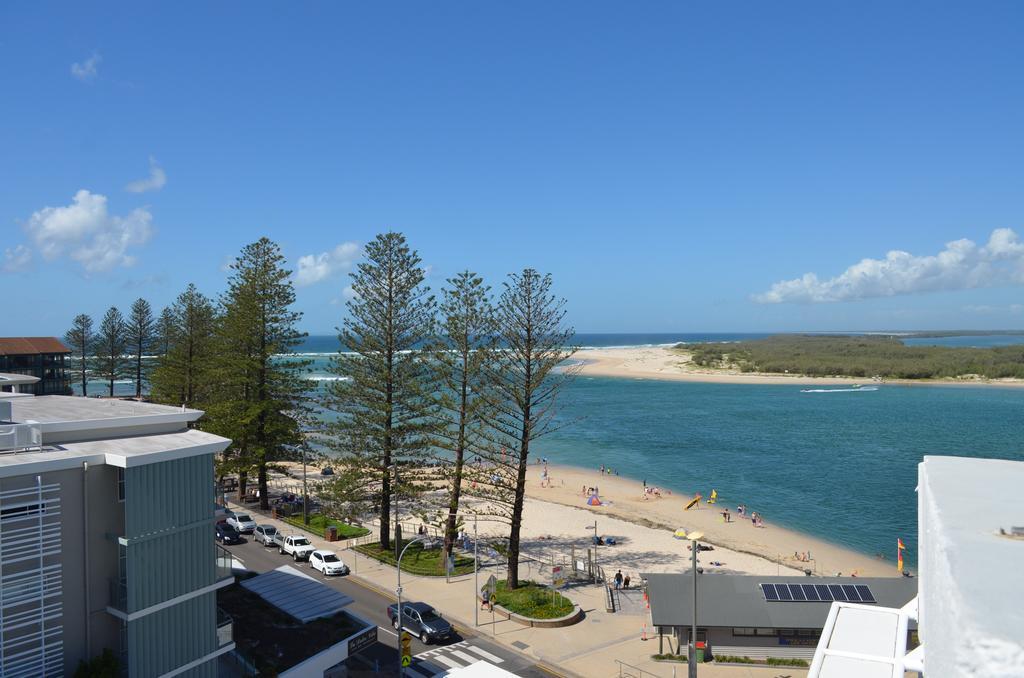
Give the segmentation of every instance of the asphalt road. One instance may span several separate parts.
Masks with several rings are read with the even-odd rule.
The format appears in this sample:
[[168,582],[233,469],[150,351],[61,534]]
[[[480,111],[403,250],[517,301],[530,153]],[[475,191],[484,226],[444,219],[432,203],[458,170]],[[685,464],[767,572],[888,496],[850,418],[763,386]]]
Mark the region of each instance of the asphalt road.
[[[293,562],[290,557],[278,554],[277,549],[265,547],[245,535],[246,543],[224,546],[249,570],[262,573],[286,564],[292,565],[348,596],[355,601],[345,609],[360,617],[378,625],[378,645],[359,653],[365,658],[378,663],[381,672],[397,675],[399,658],[397,633],[391,626],[386,610],[395,599],[381,594],[351,575],[326,577],[311,568],[308,562]],[[467,664],[474,660],[485,659],[516,675],[534,678],[551,678],[552,674],[538,667],[534,661],[488,639],[483,633],[477,634],[456,625],[456,636],[440,645],[425,645],[417,639],[412,639],[412,651],[415,658],[407,674],[413,678],[421,678],[437,675],[447,669]],[[419,601],[434,605],[443,615],[444,609],[435,601]],[[482,612],[481,621],[487,619],[487,612]]]

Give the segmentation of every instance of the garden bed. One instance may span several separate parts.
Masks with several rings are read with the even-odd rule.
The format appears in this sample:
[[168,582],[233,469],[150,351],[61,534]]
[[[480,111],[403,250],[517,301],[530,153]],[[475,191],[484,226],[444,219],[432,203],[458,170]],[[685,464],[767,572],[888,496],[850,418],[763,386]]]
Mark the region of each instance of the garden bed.
[[328,519],[320,514],[310,514],[309,519],[309,525],[304,524],[301,514],[296,516],[284,517],[279,516],[283,521],[293,526],[310,531],[320,537],[324,536],[327,528],[333,526],[337,528],[337,535],[339,540],[356,538],[364,536],[371,532],[368,528],[348,524],[340,521]]
[[[443,557],[443,549],[424,549],[420,542],[415,542],[407,548],[402,559],[402,571],[423,576],[445,576],[446,572]],[[395,565],[394,543],[387,549],[382,549],[378,541],[367,544],[360,545],[353,547],[357,552],[390,565]],[[474,568],[474,559],[455,553],[454,558],[454,569],[451,575],[456,576],[472,573]],[[402,540],[403,547],[409,540]]]

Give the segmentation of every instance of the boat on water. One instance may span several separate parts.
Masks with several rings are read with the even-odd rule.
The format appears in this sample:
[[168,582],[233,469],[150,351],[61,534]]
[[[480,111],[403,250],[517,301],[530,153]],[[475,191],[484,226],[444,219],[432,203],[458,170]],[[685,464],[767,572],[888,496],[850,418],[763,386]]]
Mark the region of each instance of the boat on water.
[[849,387],[845,388],[815,389],[801,389],[801,393],[823,393],[846,392],[869,392],[878,390],[878,386],[863,386],[859,384],[854,384]]

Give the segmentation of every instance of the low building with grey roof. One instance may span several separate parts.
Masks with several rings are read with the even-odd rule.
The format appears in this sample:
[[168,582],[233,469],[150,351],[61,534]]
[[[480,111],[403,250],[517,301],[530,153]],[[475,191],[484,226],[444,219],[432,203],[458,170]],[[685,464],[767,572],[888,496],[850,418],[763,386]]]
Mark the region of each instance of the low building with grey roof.
[[[697,641],[706,643],[711,655],[748,657],[754,659],[777,657],[811,659],[828,616],[832,599],[856,599],[867,604],[900,607],[915,597],[917,592],[916,580],[903,577],[881,578],[846,577],[776,577],[705,573],[697,575]],[[665,640],[673,653],[684,654],[689,639],[693,612],[693,582],[691,573],[659,573],[642,575],[646,583],[652,623],[659,633],[660,651],[665,651]],[[805,591],[805,586],[826,587],[812,591]]]

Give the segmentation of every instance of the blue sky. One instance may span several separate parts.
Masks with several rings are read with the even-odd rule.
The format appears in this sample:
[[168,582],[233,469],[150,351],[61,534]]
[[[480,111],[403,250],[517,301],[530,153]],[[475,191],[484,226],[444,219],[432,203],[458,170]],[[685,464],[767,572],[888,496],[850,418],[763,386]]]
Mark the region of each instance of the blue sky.
[[297,297],[307,331],[328,332],[340,322],[353,248],[388,228],[403,231],[430,267],[431,285],[468,266],[498,285],[508,272],[530,266],[552,273],[578,331],[740,331],[1024,327],[1024,245],[1024,163],[1023,6],[1018,3],[478,3],[238,3],[7,4],[0,8],[0,84],[4,98],[0,142],[0,284],[6,293],[0,335],[61,334],[78,311],[100,316],[111,303],[125,308],[139,295],[162,307],[191,281],[212,296],[225,286],[224,262],[263,234],[279,242],[295,268],[306,257]]

